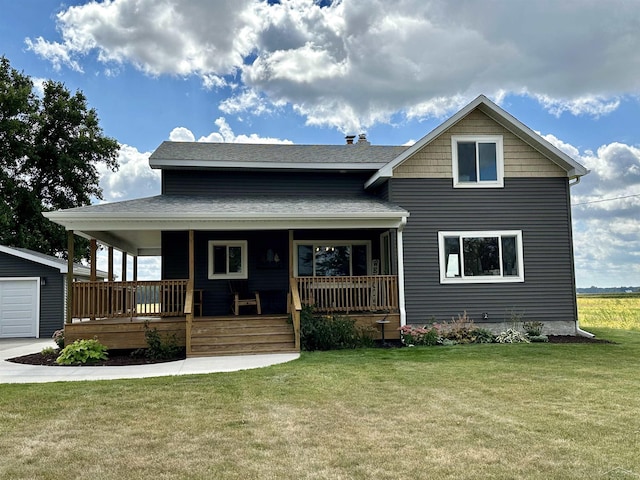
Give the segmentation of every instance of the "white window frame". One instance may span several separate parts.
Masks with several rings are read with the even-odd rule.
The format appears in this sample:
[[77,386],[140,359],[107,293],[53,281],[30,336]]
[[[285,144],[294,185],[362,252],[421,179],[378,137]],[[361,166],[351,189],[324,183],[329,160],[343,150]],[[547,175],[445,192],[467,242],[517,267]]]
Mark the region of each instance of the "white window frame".
[[[294,253],[293,257],[294,261],[294,277],[298,278],[298,245],[311,245],[314,252],[317,247],[326,246],[342,246],[365,245],[367,248],[367,275],[371,275],[371,241],[367,240],[355,240],[351,241],[347,240],[297,240],[293,242]],[[313,276],[315,276],[316,271],[315,260],[313,266]],[[352,263],[350,266],[350,274],[354,273]]]
[[[440,267],[440,284],[466,284],[489,283],[520,283],[524,282],[524,267],[522,230],[499,230],[497,231],[444,231],[438,232],[439,265]],[[447,264],[445,256],[445,237],[476,238],[499,237],[498,243],[500,252],[500,275],[474,276],[465,276],[463,267],[464,263],[464,254],[462,245],[460,249],[460,256],[459,260],[461,277],[447,277]],[[516,237],[516,246],[518,269],[518,276],[503,276],[502,244],[501,239],[504,236]]]
[[[451,135],[452,157],[452,170],[453,184],[454,188],[504,188],[504,156],[503,137],[499,135]],[[458,156],[458,142],[475,142],[476,146],[476,167],[477,179],[474,183],[469,181],[465,182],[459,181]],[[496,159],[497,181],[483,181],[479,179],[479,157],[477,154],[479,143],[496,143]]]
[[[208,279],[248,279],[248,242],[245,240],[210,240],[208,243]],[[226,254],[227,258],[227,273],[214,273],[214,256],[213,251],[215,246],[226,246],[227,250]],[[228,247],[241,247],[241,272],[228,272]]]

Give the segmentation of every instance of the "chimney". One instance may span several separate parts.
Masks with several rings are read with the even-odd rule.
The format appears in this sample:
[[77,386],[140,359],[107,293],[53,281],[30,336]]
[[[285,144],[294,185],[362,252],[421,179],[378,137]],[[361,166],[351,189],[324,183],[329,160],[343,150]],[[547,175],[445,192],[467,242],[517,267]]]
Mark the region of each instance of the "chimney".
[[355,135],[347,135],[348,136],[345,136],[347,146],[348,145],[353,145],[354,143]]
[[361,145],[365,146],[370,145],[370,143],[366,138],[366,134],[362,133],[358,135],[358,140],[357,145]]

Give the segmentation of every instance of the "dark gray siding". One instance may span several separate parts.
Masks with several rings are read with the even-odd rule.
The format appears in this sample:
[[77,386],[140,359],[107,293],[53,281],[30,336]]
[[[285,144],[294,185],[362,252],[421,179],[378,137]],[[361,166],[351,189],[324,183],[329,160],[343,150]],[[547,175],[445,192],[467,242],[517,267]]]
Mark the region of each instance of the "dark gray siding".
[[[248,285],[250,291],[256,290],[260,291],[264,313],[286,313],[286,297],[289,286],[289,231],[196,231],[195,236],[195,288],[203,290],[203,315],[226,315],[231,313],[231,298],[228,280],[220,279],[212,280],[208,279],[208,241],[213,240],[246,240],[248,248]],[[188,279],[188,232],[162,232],[162,246],[164,254],[162,258],[162,279]],[[294,232],[294,240],[371,240],[372,258],[379,258],[379,237],[383,230],[357,230],[299,230]],[[278,254],[281,260],[278,265],[270,265],[265,262],[266,253],[269,249]]]
[[[392,201],[410,211],[410,217],[404,231],[405,298],[408,323],[422,324],[434,317],[439,321],[447,321],[466,310],[476,323],[480,323],[482,312],[488,312],[490,322],[509,321],[509,311],[525,312],[525,319],[546,322],[576,320],[576,307],[568,181],[564,178],[507,178],[503,189],[453,189],[451,179],[392,179]],[[438,231],[491,230],[522,230],[525,283],[441,285],[439,279]]]
[[39,336],[43,338],[51,337],[55,331],[64,327],[64,287],[65,275],[60,273],[59,269],[54,268],[33,262],[1,252],[0,253],[0,277],[46,277],[46,285],[40,287],[40,317]]
[[237,172],[233,171],[179,170],[163,170],[162,175],[162,194],[212,195],[236,195],[240,194],[261,195],[325,195],[329,196],[346,195],[365,195],[364,184],[373,172],[348,172],[344,173],[332,172],[277,172],[265,171],[259,172],[251,171]]

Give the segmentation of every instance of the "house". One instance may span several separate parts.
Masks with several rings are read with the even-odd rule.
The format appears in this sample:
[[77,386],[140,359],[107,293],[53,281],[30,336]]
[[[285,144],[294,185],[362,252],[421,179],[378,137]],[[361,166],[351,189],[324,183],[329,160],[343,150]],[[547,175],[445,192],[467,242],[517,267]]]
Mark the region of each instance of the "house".
[[[386,333],[396,335],[399,325],[447,321],[465,311],[479,325],[496,330],[504,329],[514,314],[545,323],[546,333],[573,334],[578,333],[572,243],[570,187],[589,171],[485,97],[480,96],[412,146],[375,146],[362,134],[356,143],[348,136],[346,145],[270,145],[164,142],[150,157],[150,167],[162,170],[162,188],[159,196],[46,213],[48,218],[75,233],[134,255],[161,255],[162,283],[153,286],[158,314],[175,323],[167,329],[180,333],[190,355],[276,350],[298,347],[297,313],[303,304],[313,304],[319,312],[344,314],[377,328],[380,320],[388,321]],[[135,299],[137,285],[129,285],[128,299],[109,311],[70,312],[70,316],[94,318],[128,316],[132,319],[140,314],[140,302]],[[234,281],[243,284],[251,305],[230,312]],[[293,340],[283,324],[269,324],[267,318],[285,316],[290,311],[293,318]],[[100,333],[88,327],[96,322],[70,322],[67,333],[86,326],[86,335]],[[229,345],[251,333],[253,345],[243,350]],[[265,324],[248,324],[249,313]],[[103,335],[116,343],[115,330]],[[265,344],[273,332],[273,345]],[[245,323],[232,326],[246,316]]]
[[[68,261],[27,249],[0,245],[0,338],[23,337],[50,338],[55,331],[63,328],[65,316],[65,292]],[[73,273],[75,281],[88,281],[90,277],[90,269],[80,264],[74,264]],[[98,272],[97,278],[106,278],[105,272]]]

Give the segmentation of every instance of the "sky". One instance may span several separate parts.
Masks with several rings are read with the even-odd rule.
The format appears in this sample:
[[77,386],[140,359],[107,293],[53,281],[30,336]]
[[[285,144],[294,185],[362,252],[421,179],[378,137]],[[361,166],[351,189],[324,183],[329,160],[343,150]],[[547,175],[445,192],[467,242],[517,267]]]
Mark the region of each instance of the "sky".
[[[343,144],[345,134],[365,133],[373,145],[403,145],[415,142],[482,93],[592,171],[571,189],[577,287],[640,286],[640,0],[537,0],[394,0],[293,0],[271,1],[243,0],[118,0],[93,2],[46,0],[0,0],[0,51],[15,68],[32,77],[36,86],[48,79],[62,82],[73,92],[80,89],[98,114],[104,133],[121,143],[119,172],[100,171],[105,202],[160,194],[159,172],[148,168],[148,155],[164,140]],[[158,258],[140,261],[140,278],[158,278]],[[107,268],[103,256],[98,267]]]

